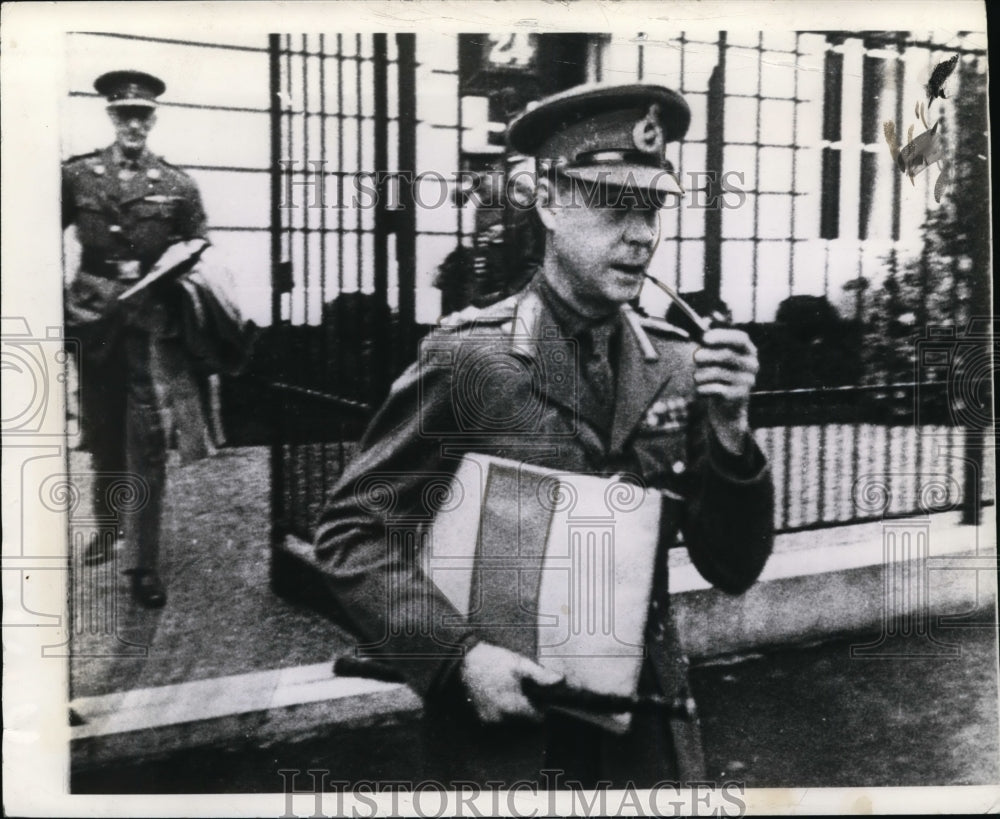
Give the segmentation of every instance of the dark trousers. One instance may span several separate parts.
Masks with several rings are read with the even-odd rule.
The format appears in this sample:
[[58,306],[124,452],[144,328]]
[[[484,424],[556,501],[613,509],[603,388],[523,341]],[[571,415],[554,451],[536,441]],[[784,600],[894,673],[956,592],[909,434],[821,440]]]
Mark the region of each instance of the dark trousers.
[[630,786],[640,789],[649,787],[658,782],[678,780],[678,770],[672,733],[666,717],[653,714],[635,714],[627,733],[617,734],[571,716],[553,712],[546,717],[545,768],[551,770],[563,771],[564,780],[557,786],[590,789],[605,787],[622,789]]
[[133,552],[134,568],[155,569],[158,562],[163,501],[166,479],[166,436],[150,371],[150,336],[140,329],[126,327],[106,346],[95,342],[83,346],[80,388],[81,419],[85,442],[93,457],[94,479],[94,510],[97,518],[119,527]]
[[645,788],[662,781],[676,781],[679,777],[672,733],[667,719],[643,715],[636,717],[627,733],[616,734],[572,716],[554,711],[547,713],[542,724],[516,723],[488,726],[431,713],[425,714],[425,733],[426,775],[444,782],[472,781],[482,785],[501,782],[508,786],[520,781],[537,783],[539,789],[594,788],[600,787],[625,788],[629,783],[636,788]]

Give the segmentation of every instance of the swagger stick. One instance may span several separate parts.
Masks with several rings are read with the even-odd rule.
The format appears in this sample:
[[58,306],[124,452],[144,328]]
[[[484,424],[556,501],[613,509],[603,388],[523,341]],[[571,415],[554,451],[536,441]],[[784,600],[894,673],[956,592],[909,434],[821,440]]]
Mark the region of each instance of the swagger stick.
[[[675,719],[694,720],[694,703],[681,697],[673,701],[658,695],[634,696],[600,693],[569,685],[564,680],[552,685],[543,685],[529,678],[521,680],[522,690],[537,708],[560,707],[576,708],[601,714],[618,714],[651,711],[665,712]],[[336,658],[333,671],[339,677],[363,677],[388,682],[404,682],[405,678],[396,669],[378,660],[360,658],[347,655]]]
[[537,708],[554,707],[574,708],[599,714],[618,714],[657,711],[679,719],[694,719],[694,704],[682,698],[673,701],[659,695],[632,696],[596,692],[570,685],[563,681],[549,685],[543,685],[530,678],[524,678],[521,682],[522,691]]

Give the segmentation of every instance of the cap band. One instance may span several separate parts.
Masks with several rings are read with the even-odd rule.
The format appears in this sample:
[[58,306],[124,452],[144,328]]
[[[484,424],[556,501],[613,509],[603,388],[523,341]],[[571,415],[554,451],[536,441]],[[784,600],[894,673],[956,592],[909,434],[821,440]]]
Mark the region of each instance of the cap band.
[[607,164],[622,165],[620,164],[635,165],[673,171],[673,166],[669,161],[648,153],[632,150],[602,150],[585,152],[577,155],[572,165],[586,167]]

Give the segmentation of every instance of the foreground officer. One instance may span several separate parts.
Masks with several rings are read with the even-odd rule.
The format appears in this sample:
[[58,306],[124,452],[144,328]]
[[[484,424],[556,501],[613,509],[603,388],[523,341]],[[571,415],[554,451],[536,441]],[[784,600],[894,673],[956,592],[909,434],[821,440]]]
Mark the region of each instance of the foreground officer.
[[[117,297],[138,282],[172,243],[205,236],[205,216],[197,186],[185,173],[146,150],[147,137],[156,120],[156,98],[166,90],[162,80],[139,71],[114,71],[100,76],[93,85],[108,100],[107,107],[117,138],[109,148],[68,160],[63,166],[62,213],[64,228],[73,223],[82,249],[80,268],[66,295],[67,335],[79,339],[81,350],[81,412],[85,443],[92,453],[95,476],[95,515],[113,521],[125,506],[125,535],[135,559],[131,572],[133,596],[147,607],[163,607],[167,597],[157,569],[165,476],[166,439],[150,369],[151,331],[162,316],[163,305],[146,303],[139,309],[125,310]],[[97,563],[110,558],[110,543],[95,539],[87,549],[86,562]],[[139,495],[130,502],[121,479],[140,479]]]
[[[665,716],[637,714],[627,735],[615,735],[557,712],[540,715],[522,692],[522,679],[552,684],[554,675],[530,659],[484,641],[449,605],[398,532],[401,522],[424,514],[430,478],[454,471],[463,452],[478,452],[560,470],[606,475],[627,473],[664,492],[660,548],[649,610],[640,693],[686,700],[686,666],[669,609],[666,553],[680,527],[695,566],[718,588],[740,594],[757,579],[772,545],[773,490],[768,465],[748,430],[748,400],[758,366],[754,347],[742,331],[711,328],[698,345],[674,325],[638,316],[628,305],[639,295],[659,234],[659,207],[683,193],[664,154],[664,144],[685,135],[690,111],[681,96],[661,86],[635,85],[618,87],[580,87],[544,100],[510,124],[510,147],[539,160],[535,210],[546,232],[543,267],[524,291],[491,307],[450,316],[430,339],[453,338],[483,352],[479,377],[455,366],[461,355],[421,362],[401,376],[362,440],[359,454],[334,489],[317,532],[317,553],[329,586],[358,633],[381,653],[426,700],[429,732],[452,750],[455,779],[513,779],[551,767],[591,788],[601,780],[641,787],[680,776],[698,778],[701,759],[696,724],[679,727]],[[573,339],[580,354],[577,390],[555,383],[546,364],[546,338]],[[542,373],[530,384],[525,372]]]

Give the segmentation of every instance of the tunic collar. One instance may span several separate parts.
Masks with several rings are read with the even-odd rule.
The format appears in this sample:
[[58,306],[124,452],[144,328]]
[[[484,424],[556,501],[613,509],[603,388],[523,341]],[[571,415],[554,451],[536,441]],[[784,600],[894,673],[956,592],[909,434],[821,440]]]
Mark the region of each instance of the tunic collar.
[[536,287],[546,306],[564,333],[566,337],[575,338],[602,325],[617,326],[621,314],[620,310],[616,310],[607,316],[597,318],[585,316],[579,312],[564,299],[559,296],[539,271],[535,278]]
[[149,153],[145,147],[135,159],[127,157],[116,142],[111,145],[109,151],[109,163],[117,167],[122,167],[134,169],[139,169],[143,167],[148,163]]

